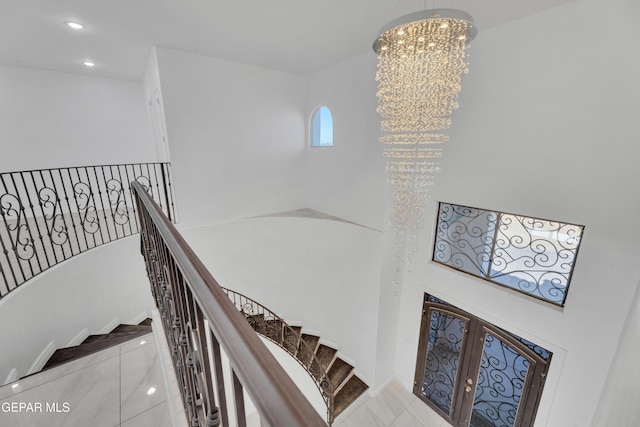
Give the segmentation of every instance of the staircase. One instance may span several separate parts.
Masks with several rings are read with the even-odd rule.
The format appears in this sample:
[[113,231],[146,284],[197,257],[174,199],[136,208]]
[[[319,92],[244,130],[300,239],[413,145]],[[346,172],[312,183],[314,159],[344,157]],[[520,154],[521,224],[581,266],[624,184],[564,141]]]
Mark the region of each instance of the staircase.
[[247,318],[256,331],[277,344],[298,360],[301,365],[318,381],[326,374],[332,387],[327,387],[326,382],[321,384],[321,389],[324,395],[332,388],[334,392],[333,413],[334,418],[339,415],[369,387],[355,374],[353,366],[346,362],[337,355],[337,350],[320,342],[320,337],[300,332],[302,327],[292,326],[285,327],[286,323],[275,320],[272,327],[256,328],[255,324],[266,323]]
[[149,318],[137,325],[120,324],[108,334],[89,335],[81,344],[56,350],[44,366],[43,371],[113,346],[118,345],[141,336],[151,333],[151,320]]
[[338,356],[338,350],[321,342],[321,337],[303,332],[301,326],[291,326],[283,320],[258,303],[241,294],[222,288],[256,332],[280,346],[298,361],[314,379],[327,404],[329,424],[363,393],[367,390],[368,386],[356,374],[353,366]]

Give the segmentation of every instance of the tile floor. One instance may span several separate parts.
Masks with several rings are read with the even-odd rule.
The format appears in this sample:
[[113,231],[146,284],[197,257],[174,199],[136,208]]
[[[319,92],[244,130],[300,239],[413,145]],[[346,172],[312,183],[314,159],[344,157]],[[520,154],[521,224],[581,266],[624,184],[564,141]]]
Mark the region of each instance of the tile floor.
[[166,400],[166,394],[153,334],[145,336],[46,371],[0,388],[0,426],[23,427],[132,427],[171,426]]
[[[157,354],[153,333],[137,339],[60,366],[0,388],[0,426],[23,427],[172,427],[161,369],[162,362]],[[363,396],[337,418],[333,427],[448,427],[447,423],[395,380],[375,396]],[[153,386],[155,393],[148,393]]]
[[333,427],[449,427],[449,424],[409,391],[405,389],[396,381],[392,381],[380,392],[375,397],[365,396],[359,399],[334,421]]

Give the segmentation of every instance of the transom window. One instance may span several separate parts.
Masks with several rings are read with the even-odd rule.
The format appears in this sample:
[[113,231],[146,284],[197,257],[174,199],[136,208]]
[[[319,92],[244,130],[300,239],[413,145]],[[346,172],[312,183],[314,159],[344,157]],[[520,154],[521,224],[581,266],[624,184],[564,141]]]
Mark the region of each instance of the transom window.
[[433,255],[434,261],[557,305],[564,306],[572,273],[584,227],[577,225],[445,203],[440,203]]
[[327,106],[322,106],[317,108],[312,115],[311,124],[311,147],[333,146],[333,121],[331,112]]

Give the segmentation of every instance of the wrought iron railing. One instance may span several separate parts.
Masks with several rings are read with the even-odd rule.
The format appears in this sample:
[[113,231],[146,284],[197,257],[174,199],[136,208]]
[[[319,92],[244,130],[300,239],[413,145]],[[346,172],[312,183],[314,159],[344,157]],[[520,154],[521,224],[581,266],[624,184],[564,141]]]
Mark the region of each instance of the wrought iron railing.
[[[131,184],[136,198],[141,228],[141,246],[153,295],[159,309],[181,392],[188,424],[192,426],[229,426],[230,416],[226,401],[234,400],[235,425],[246,426],[243,390],[250,396],[261,417],[261,425],[274,427],[297,426],[319,427],[327,425],[293,382],[182,237],[141,185],[135,182]],[[228,396],[223,373],[230,371],[223,364],[221,349],[228,356],[232,379],[232,390]]]
[[335,390],[328,374],[328,365],[323,364],[315,354],[315,349],[304,340],[298,331],[288,324],[280,317],[259,303],[249,298],[244,295],[228,289],[222,288],[236,307],[245,317],[254,330],[275,343],[294,357],[313,379],[324,400],[327,407],[327,420],[330,426],[334,419],[334,400]]
[[169,163],[138,163],[131,164],[73,167],[0,173],[0,299],[4,296],[38,274],[59,263],[83,252],[112,241],[137,233],[139,227],[129,183],[135,181],[143,185],[161,205],[169,217],[173,218],[174,212]]

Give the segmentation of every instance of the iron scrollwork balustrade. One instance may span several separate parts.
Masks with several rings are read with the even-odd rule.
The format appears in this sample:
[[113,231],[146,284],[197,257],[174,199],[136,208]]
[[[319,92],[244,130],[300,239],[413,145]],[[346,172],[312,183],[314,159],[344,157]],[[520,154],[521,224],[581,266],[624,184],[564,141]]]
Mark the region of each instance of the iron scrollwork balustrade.
[[[208,362],[208,348],[206,344],[206,335],[202,313],[195,302],[193,296],[173,258],[161,238],[156,234],[157,230],[143,225],[141,232],[142,252],[145,256],[146,267],[151,286],[151,291],[160,313],[183,401],[186,416],[190,426],[198,426],[215,427],[220,425],[220,412],[215,404],[214,388]],[[150,221],[143,217],[142,222]]]
[[158,202],[169,217],[174,218],[174,210],[169,163],[138,163],[130,164],[75,167],[0,173],[0,272],[0,299],[28,280],[56,264],[85,251],[115,240],[138,233],[139,227],[129,183],[133,181],[139,182]]
[[236,307],[245,317],[254,330],[266,338],[272,341],[290,354],[309,374],[313,379],[324,400],[327,407],[327,420],[330,426],[334,419],[334,397],[335,393],[334,386],[328,375],[328,366],[323,366],[322,362],[318,359],[313,348],[301,337],[300,333],[295,330],[280,317],[259,303],[242,294],[228,289],[222,288]]
[[[320,427],[327,426],[262,342],[182,237],[138,182],[133,182],[132,187],[138,208],[137,213],[140,223],[141,249],[151,287],[151,292],[158,308],[174,366],[188,424],[193,427],[228,426],[233,419],[226,402],[234,402],[237,425],[246,425],[243,390],[251,397],[264,424],[274,426],[299,426]],[[221,356],[221,348],[228,357],[233,381],[233,399],[228,399],[223,368],[228,366]]]
[[451,267],[551,303],[562,306],[565,302],[584,227],[576,225],[444,203],[440,203],[438,222],[433,254],[433,260]]

